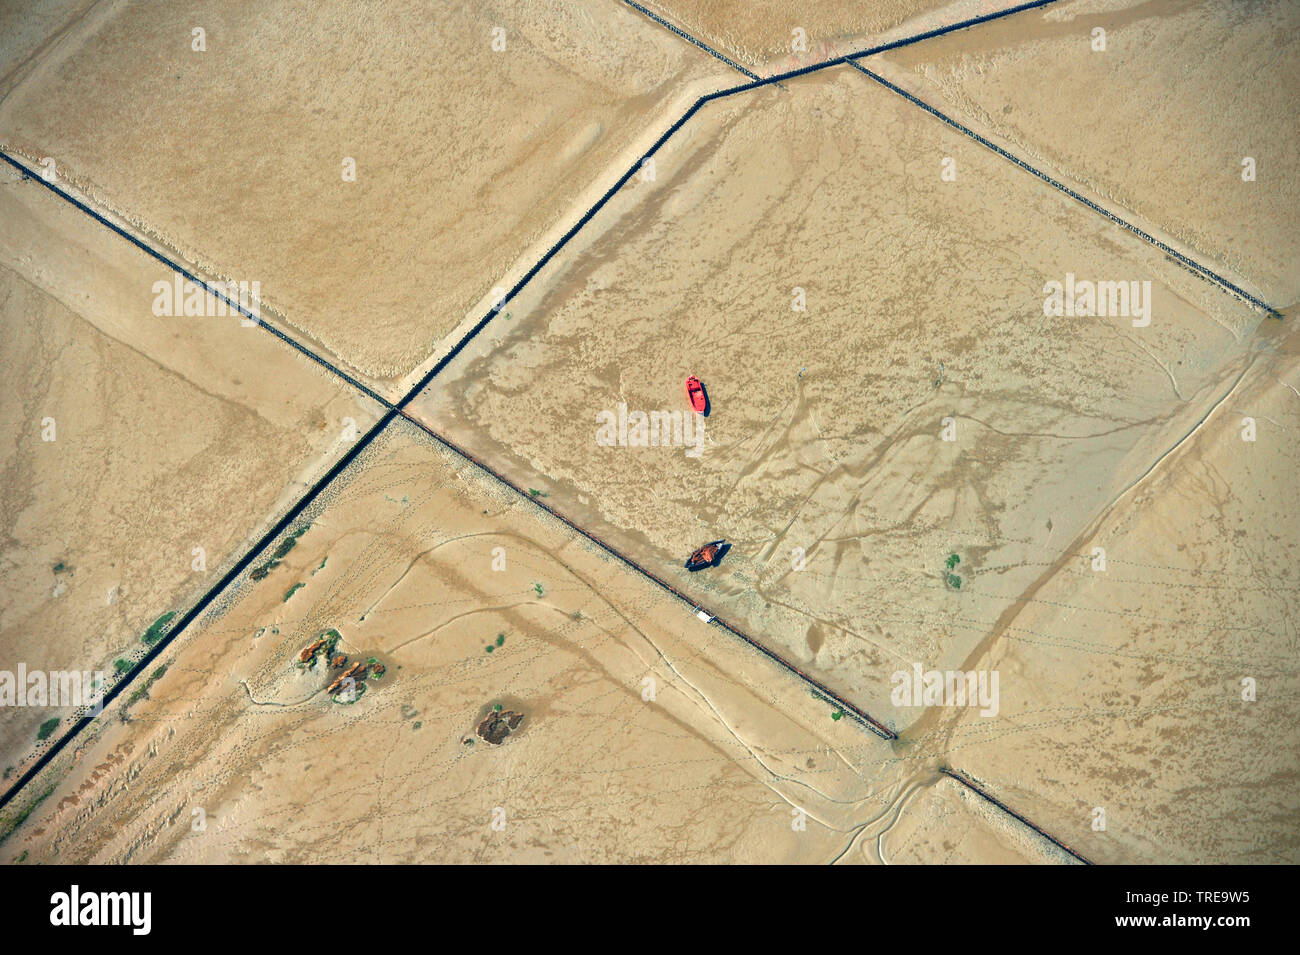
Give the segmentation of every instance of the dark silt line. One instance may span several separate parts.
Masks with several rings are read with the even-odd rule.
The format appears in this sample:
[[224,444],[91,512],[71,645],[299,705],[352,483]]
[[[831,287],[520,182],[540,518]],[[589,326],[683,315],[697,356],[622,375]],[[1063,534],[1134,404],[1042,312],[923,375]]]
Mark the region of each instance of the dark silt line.
[[[939,771],[953,779],[980,797],[1018,821],[1082,863],[1086,865],[1092,865],[1092,862],[1070,847],[1031,821],[1026,817],[1012,809],[1002,802],[990,794],[986,792],[963,774],[957,773],[943,766]],[[1052,184],[1062,188],[1052,180],[1027,165],[999,148],[977,136],[974,137],[1012,161],[1025,168]],[[918,99],[886,83],[886,85],[905,96],[911,101],[960,129],[974,136],[975,134],[971,133],[940,114]],[[820,68],[841,62],[845,62],[864,73],[881,82],[885,82],[864,69],[847,57],[839,60],[819,65],[817,68]],[[1110,218],[1127,227],[1127,224],[1112,215],[1084,198],[1071,193],[1076,198]],[[1032,3],[1007,11],[1001,15],[1006,15],[1039,6],[1043,6],[1053,1],[1051,0],[1042,0],[1042,2]],[[861,722],[861,717],[865,716],[870,723],[879,726],[879,724],[874,720],[864,714],[855,714],[853,716]],[[681,31],[674,27],[670,27],[675,32],[681,35],[686,36]],[[888,739],[896,739],[898,736],[891,731]],[[702,46],[698,42],[687,36],[688,40]],[[769,652],[760,646],[757,648],[766,653]],[[751,75],[746,71],[737,67],[741,72]],[[749,640],[742,634],[738,634],[744,639]],[[985,19],[992,19],[996,17],[989,17]]]
[[[608,202],[636,173],[647,159],[652,158],[673,135],[707,103],[792,78],[850,62],[852,58],[867,56],[901,47],[1052,3],[1057,0],[1034,0],[1020,6],[970,19],[870,48],[853,54],[702,95],[660,136],[580,218],[466,334],[456,345],[435,364],[397,404],[397,408],[405,408],[413,399],[524,287]],[[710,48],[637,5],[632,4],[648,16],[669,26],[673,31],[706,50]],[[753,75],[739,65],[729,64],[745,75]]]
[[298,351],[304,356],[325,368],[380,404],[391,408],[390,403],[364,384],[247,309],[237,300],[232,300],[219,286],[212,286],[172,259],[87,205],[67,191],[42,176],[0,149],[0,158],[20,172],[25,179],[35,181],[132,244],[147,255],[206,291],[214,297]]
[[[752,82],[722,90],[706,98],[714,98],[731,95],[770,85],[779,84],[786,80],[802,76],[847,63],[853,60],[909,46],[922,41],[966,29],[987,22],[1004,18],[1022,12],[1052,4],[1058,0],[1033,0],[1018,6],[968,19],[841,56],[769,76],[756,79]],[[634,4],[630,4],[694,44],[710,52],[746,76],[753,77],[753,73],[743,67],[733,63],[698,40],[686,34],[678,28]]]
[[939,771],[957,782],[1019,821],[1074,858],[1086,865],[1094,865],[1091,861],[1035,824],[1027,818],[984,790],[965,774],[942,766]]
[[[382,406],[386,411],[370,430],[358,438],[354,444],[287,512],[277,523],[204,594],[192,608],[166,630],[165,635],[147,651],[143,657],[104,694],[103,708],[114,701],[182,631],[202,613],[299,515],[319,494],[399,413],[392,403],[279,329],[264,322],[218,288],[209,285],[184,267],[6,153],[0,150],[0,158],[20,172],[24,178],[41,184],[53,193],[130,243],[145,254],[209,292],[277,338]],[[8,790],[0,794],[0,809],[6,805],[80,732],[92,723],[93,717],[83,716],[50,746]]]
[[684,32],[667,20],[632,0],[624,0],[625,4],[658,23],[688,42],[696,46],[750,78],[757,81],[760,77],[706,44]]
[[394,407],[404,409],[500,312],[533,279],[639,170],[647,159],[652,158],[674,133],[684,125],[705,103],[719,95],[715,93],[701,97],[654,142],[649,149],[624,172],[620,177],[541,257],[461,339],[444,355],[431,368]]
[[404,417],[435,441],[565,525],[694,610],[702,610],[711,617],[711,623],[715,623],[765,656],[789,673],[800,679],[825,697],[827,701],[835,704],[847,715],[882,739],[892,740],[897,738],[897,734],[860,708],[844,699],[816,679],[723,619],[710,613],[700,604],[657,575],[529,493],[509,479],[473,455],[453,443],[417,419],[403,413]]
[[[348,383],[386,409],[384,416],[257,544],[169,630],[124,678],[105,694],[104,706],[114,699],[218,596],[318,494],[396,415],[401,415],[444,445],[474,463],[679,598],[695,606],[699,606],[624,555],[609,547],[446,441],[404,410],[418,395],[517,294],[592,219],[651,156],[710,99],[718,98],[719,93],[701,97],[657,139],[643,157],[630,167],[532,267],[484,317],[416,383],[398,403],[393,404],[299,342],[250,313],[185,268],[1,150],[0,157],[30,180],[35,181],[135,246],[139,250],[214,294],[305,356]],[[895,737],[891,731],[757,642],[715,617],[719,624],[813,686],[858,721],[889,740]],[[83,717],[47,749],[13,786],[0,795],[0,809],[10,802],[77,734],[91,724],[91,717]]]
[[1019,158],[906,91],[855,62],[847,64],[937,118],[955,130],[963,134],[1095,212],[1101,215],[1158,249],[1198,275],[1214,283],[1242,300],[1276,318],[1282,318],[1281,313],[1259,298],[1247,292],[1220,275],[1179,252],[1137,227]]
[[[358,441],[363,447],[395,415],[402,416],[438,441],[475,464],[528,499],[693,607],[699,606],[662,580],[529,495],[503,477],[454,446],[405,410],[419,394],[468,344],[572,239],[636,173],[645,159],[653,156],[682,125],[716,93],[696,101],[546,252],[494,306],[395,404],[382,397],[284,333],[262,322],[258,323],[298,351],[349,383],[385,408],[387,413],[378,425]],[[1,151],[0,156],[29,178],[40,183],[153,258],[195,282],[208,287],[188,270],[62,189],[44,179]],[[837,695],[751,638],[715,616],[720,625],[773,659],[825,695],[845,712],[892,740],[894,734],[857,707]],[[168,638],[157,645],[160,650],[195,617],[191,612],[168,631]],[[270,541],[264,538],[236,567],[245,567]],[[136,675],[157,653],[150,653],[132,673]],[[250,318],[258,319],[238,304],[225,300]],[[283,523],[290,521],[302,508],[296,506]],[[321,488],[315,487],[307,495],[313,499]],[[360,448],[353,448],[346,460],[351,459]],[[116,684],[115,695],[128,679]],[[204,599],[204,607],[214,595],[210,592]],[[0,806],[4,805],[5,797],[0,796]]]
[[[234,580],[360,452],[399,414],[454,452],[472,462],[689,605],[698,606],[670,585],[552,510],[453,445],[406,412],[405,408],[582,228],[594,217],[650,157],[706,103],[845,63],[855,58],[891,50],[1048,4],[1056,0],[1035,0],[1020,6],[932,30],[835,59],[701,96],[649,148],[470,330],[395,405],[279,329],[264,322],[183,267],[2,151],[0,157],[27,177],[41,184],[152,257],[202,287],[301,353],[386,408],[385,414],[239,562],[145,655],[135,669],[105,694],[105,704],[116,698],[124,688]],[[715,616],[716,622],[812,686],[856,720],[887,740],[897,736],[891,731],[765,647]],[[92,719],[84,717],[46,751],[0,799],[2,808]],[[752,75],[742,67],[735,66],[742,74]]]
[[[398,414],[390,409],[300,498],[270,530],[211,587],[207,590],[194,606],[166,631],[163,637],[149,649],[128,674],[121,678],[104,694],[102,703],[105,710],[172,642],[191,623],[213,603],[238,577],[317,497],[374,439]],[[0,794],[0,809],[12,801],[33,778],[79,733],[91,725],[95,717],[87,715],[79,719],[40,756],[6,792]]]
[[[918,98],[858,64],[857,60],[904,47],[928,39],[1051,4],[1057,0],[1034,0],[1018,6],[894,41],[734,87],[703,97],[697,106],[710,99],[728,96],[840,65],[849,65],[967,136],[1165,253],[1190,270],[1251,305],[1278,319],[1283,318],[1279,311],[1220,275],[1179,252],[1153,236],[1022,160]],[[706,49],[705,45],[683,33],[679,28],[665,23],[675,33]],[[745,75],[753,76],[747,69],[730,64]],[[659,17],[644,11],[658,21],[663,22]]]

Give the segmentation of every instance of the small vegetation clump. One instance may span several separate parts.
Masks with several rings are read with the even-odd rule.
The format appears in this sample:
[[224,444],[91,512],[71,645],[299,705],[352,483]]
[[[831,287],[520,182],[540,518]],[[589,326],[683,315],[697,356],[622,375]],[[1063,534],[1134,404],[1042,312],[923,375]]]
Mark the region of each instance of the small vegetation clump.
[[533,588],[539,597],[544,595],[544,593],[542,584],[539,582],[534,582]]
[[163,664],[156,669],[129,697],[127,703],[128,706],[137,702],[142,698],[147,697],[150,689],[153,684],[165,674],[168,668],[168,664]]
[[282,540],[273,553],[273,559],[278,560],[282,560],[295,547],[297,542],[306,532],[309,528],[309,524],[300,525],[300,526]]
[[0,838],[6,836],[25,821],[41,802],[54,792],[55,786],[52,784],[39,795],[21,811],[9,820],[2,823],[3,827],[0,831]]
[[281,540],[269,559],[256,567],[250,572],[250,579],[257,581],[265,579],[274,568],[279,565],[309,528],[311,524],[303,524]]
[[835,702],[815,689],[810,689],[810,695],[815,699],[822,703],[829,705],[832,709],[830,714],[833,721],[838,721],[846,714]]
[[41,724],[38,729],[37,736],[38,741],[42,741],[48,738],[60,724],[60,718],[56,717],[52,717]]
[[166,633],[166,625],[176,616],[175,612],[167,612],[158,618],[146,631],[142,636],[142,642],[147,645],[151,646],[158,642]]
[[300,581],[294,584],[285,594],[282,602],[286,602],[300,589],[305,587],[305,583]]
[[114,666],[116,673],[121,674],[128,672],[133,668],[133,663],[124,658],[119,658],[114,662]]
[[535,488],[529,488],[529,494],[533,499],[549,497],[547,493]]
[[364,678],[362,681],[353,683],[347,686],[344,690],[331,694],[330,698],[334,703],[342,705],[351,705],[356,703],[366,691],[367,687]]
[[956,553],[952,553],[945,561],[946,571],[944,575],[945,583],[954,590],[959,590],[961,586],[962,578],[953,572],[954,568],[960,563],[960,558]]

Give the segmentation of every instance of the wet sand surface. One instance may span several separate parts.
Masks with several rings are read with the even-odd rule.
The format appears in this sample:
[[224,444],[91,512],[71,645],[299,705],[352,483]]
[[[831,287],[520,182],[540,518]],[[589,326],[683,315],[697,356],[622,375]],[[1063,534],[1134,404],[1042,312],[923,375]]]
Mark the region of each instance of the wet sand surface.
[[[403,392],[399,381],[427,360],[440,341],[505,280],[508,267],[575,220],[574,202],[634,156],[692,100],[691,85],[728,68],[618,3],[581,9],[556,1],[495,3],[389,3],[364,9],[277,2],[223,10],[200,4],[103,3],[30,64],[0,103],[0,143],[33,161],[52,156],[61,175],[209,276],[259,282],[270,313],[394,396]],[[205,53],[191,49],[194,26],[205,29]],[[355,160],[356,181],[344,181],[344,158]]]
[[[261,582],[244,581],[164,654],[167,668],[144,698],[111,707],[93,733],[48,771],[56,787],[5,845],[7,857],[25,851],[34,862],[104,862],[880,861],[876,848],[903,833],[899,851],[912,861],[941,861],[952,849],[915,836],[910,827],[916,805],[933,816],[928,789],[947,784],[919,761],[895,758],[888,746],[810,695],[806,687],[479,471],[399,421],[364,452],[321,505],[303,517],[310,526],[283,564]],[[330,628],[340,633],[337,651],[354,660],[378,659],[387,669],[353,704],[334,703],[325,689],[339,670],[295,668],[298,651]],[[945,816],[960,817],[967,862],[1005,859],[995,835],[1004,824],[948,794],[936,797]],[[524,717],[499,747],[476,737],[475,726],[496,706]],[[1050,860],[1049,844],[1014,842],[1023,858]]]
[[[1300,856],[1300,761],[1295,727],[1300,724],[1300,681],[1294,664],[1300,644],[1300,541],[1294,509],[1300,420],[1300,344],[1293,328],[1270,323],[1241,382],[1211,416],[1089,531],[1082,550],[1105,549],[1104,571],[1090,558],[1062,562],[995,630],[987,647],[966,666],[1002,673],[1001,717],[991,722],[962,712],[931,710],[899,749],[942,749],[954,765],[987,782],[1022,812],[1090,858],[1115,863],[1295,863]],[[1255,440],[1245,442],[1246,418],[1255,422]]]
[[[162,613],[189,608],[284,510],[348,448],[346,418],[362,430],[378,419],[378,407],[257,329],[230,317],[158,317],[152,313],[154,281],[172,279],[169,272],[35,183],[4,171],[0,181],[0,320],[5,328],[0,357],[7,378],[0,399],[0,417],[7,437],[1,458],[4,586],[0,591],[0,670],[102,672],[112,682],[118,658],[132,662],[145,651],[140,637]],[[40,707],[6,706],[0,724],[0,759],[6,789],[38,751],[37,728],[52,712]]]
[[940,0],[880,0],[870,3],[845,3],[834,0],[648,0],[639,4],[763,76],[838,57],[885,42],[1021,5],[1013,0],[961,0],[947,3]]
[[56,45],[70,28],[95,4],[95,0],[47,0],[37,3],[26,0],[1,0],[0,5],[0,97],[4,96],[25,73],[25,68],[38,59],[41,52]]
[[[525,484],[549,491],[553,505],[803,666],[870,713],[901,728],[915,716],[890,704],[890,674],[917,661],[946,668],[968,657],[1002,613],[1109,503],[1218,400],[1241,370],[1258,314],[1173,267],[1161,256],[849,70],[712,110],[659,162],[659,180],[632,188],[583,247],[556,264],[452,364],[414,408],[430,425]],[[597,411],[685,409],[683,382],[690,373],[704,380],[712,405],[699,458],[680,447],[604,447],[597,444]],[[1152,325],[1135,329],[1130,318],[1044,317],[1042,285],[1069,273],[1152,281]],[[692,548],[719,537],[734,545],[719,567],[692,575],[681,567]],[[965,173],[954,183],[940,181],[939,159],[955,155]],[[954,553],[961,561],[959,590],[945,584],[945,561]],[[807,312],[792,310],[795,287],[804,289]]]
[[[1171,236],[1197,258],[1280,309],[1300,299],[1300,234],[1295,225],[1295,210],[1300,207],[1300,130],[1292,120],[1300,109],[1300,5],[1283,0],[1238,4],[1180,0],[1079,0],[1024,13],[884,55],[868,64],[894,82],[1024,158],[1080,185],[1112,208],[1130,210],[1149,229]],[[1254,159],[1254,181],[1243,181],[1244,158]],[[1104,30],[1105,51],[1094,50],[1093,30]]]
[[1073,864],[1076,860],[951,779],[944,777],[931,786],[915,788],[899,805],[897,816],[889,828],[879,832],[864,833],[859,843],[875,838],[874,850],[862,845],[856,846],[862,853],[871,852],[888,864],[969,864],[992,865],[1041,864]]
[[[1065,1],[866,61],[865,65],[1288,314],[1279,323],[853,69],[839,66],[705,105],[417,398],[414,417],[687,596],[682,602],[406,421],[396,420],[110,708],[0,812],[4,862],[566,862],[1071,863],[1078,860],[945,773],[953,770],[1093,862],[1298,862],[1296,483],[1300,350],[1292,329],[1300,239],[1296,229],[1293,6]],[[351,9],[264,8],[257,18],[121,3],[48,2],[0,43],[0,143],[28,160],[56,156],[61,184],[208,276],[260,280],[271,320],[390,396],[404,392],[696,96],[738,82],[737,73],[625,5],[493,4],[442,7],[433,19],[399,3],[360,22]],[[264,332],[221,318],[157,319],[148,310],[161,269],[74,209],[6,172],[0,191],[0,307],[16,386],[0,404],[8,432],[0,667],[111,664],[163,608],[186,609],[339,453],[345,415],[364,433],[377,410]],[[755,5],[661,0],[652,9],[764,75],[1012,4]],[[696,457],[684,446],[608,446],[607,418],[687,409],[686,376],[701,377],[711,402]],[[1149,308],[1102,316],[1047,314],[1047,282],[1150,282]],[[985,705],[900,695],[900,676],[929,669],[996,676],[999,688]],[[893,742],[873,736],[790,671],[694,613],[695,601],[898,732]],[[5,708],[0,745],[27,755],[42,713]],[[335,702],[332,681],[374,663],[385,668],[355,703]],[[300,651],[334,632],[347,665],[295,665]],[[732,545],[717,566],[689,574],[686,555],[720,537]],[[208,18],[208,53],[189,51],[189,27]],[[339,182],[340,156],[359,159],[357,183]],[[207,546],[208,575],[189,573],[194,545]],[[39,442],[45,414],[58,417],[59,441]],[[492,27],[504,24],[509,57],[491,51]],[[1241,182],[1241,154],[1258,159],[1258,180]],[[238,143],[212,116],[241,115]],[[807,30],[808,50],[789,50],[792,27]],[[1107,52],[1088,48],[1096,26],[1107,29]],[[121,71],[147,47],[151,69]]]

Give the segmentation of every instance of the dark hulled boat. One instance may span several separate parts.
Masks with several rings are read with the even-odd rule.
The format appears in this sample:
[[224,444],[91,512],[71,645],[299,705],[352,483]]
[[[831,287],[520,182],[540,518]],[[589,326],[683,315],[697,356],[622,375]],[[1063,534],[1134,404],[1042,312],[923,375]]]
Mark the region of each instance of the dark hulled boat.
[[693,572],[708,567],[716,565],[729,547],[725,540],[717,540],[704,545],[692,553],[685,564],[686,569]]

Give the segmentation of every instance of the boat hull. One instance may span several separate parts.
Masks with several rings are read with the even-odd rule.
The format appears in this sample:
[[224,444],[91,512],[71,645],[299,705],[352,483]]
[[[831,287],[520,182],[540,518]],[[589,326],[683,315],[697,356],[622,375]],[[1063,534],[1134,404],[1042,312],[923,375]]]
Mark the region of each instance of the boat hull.
[[706,414],[708,407],[708,399],[701,382],[695,376],[691,376],[686,383],[687,397],[694,411],[699,414]]
[[684,566],[688,570],[692,572],[716,565],[730,547],[723,539],[709,543],[701,547],[691,554]]

